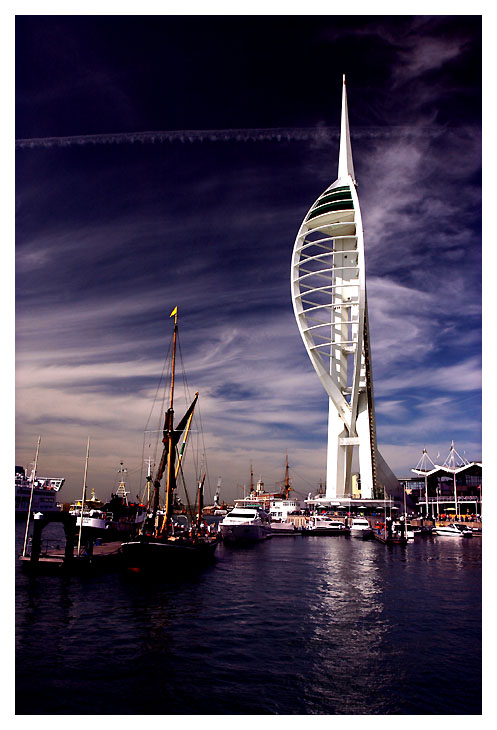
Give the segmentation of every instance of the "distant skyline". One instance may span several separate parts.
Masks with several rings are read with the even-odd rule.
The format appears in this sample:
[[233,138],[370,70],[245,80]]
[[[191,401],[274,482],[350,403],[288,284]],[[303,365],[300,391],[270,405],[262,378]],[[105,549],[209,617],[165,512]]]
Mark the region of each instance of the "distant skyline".
[[308,359],[295,322],[290,295],[290,262],[295,236],[308,207],[337,176],[342,73],[346,74],[353,157],[363,218],[378,445],[397,477],[409,475],[425,446],[433,459],[443,463],[453,438],[458,452],[469,460],[481,458],[481,18],[476,16],[18,16],[16,20],[16,140],[38,140],[16,146],[16,464],[30,466],[41,434],[40,475],[67,477],[60,499],[69,502],[81,492],[87,436],[91,439],[88,484],[104,499],[110,494],[121,459],[127,465],[131,495],[142,492],[144,434],[171,333],[170,311],[178,305],[182,353],[191,393],[199,389],[211,497],[222,476],[221,498],[233,499],[250,480],[250,464],[269,490],[283,478],[287,450],[295,489],[305,495],[326,479],[327,397]]

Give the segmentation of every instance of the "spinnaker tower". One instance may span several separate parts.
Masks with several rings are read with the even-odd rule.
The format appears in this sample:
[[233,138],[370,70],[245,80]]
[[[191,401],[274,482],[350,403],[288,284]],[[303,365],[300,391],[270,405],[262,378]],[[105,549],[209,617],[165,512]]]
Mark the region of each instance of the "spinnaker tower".
[[352,156],[345,81],[345,75],[343,81],[338,177],[315,201],[306,215],[296,237],[291,266],[291,289],[294,311],[300,333],[311,361],[329,397],[326,498],[350,497],[352,490],[352,466],[354,449],[358,449],[361,495],[363,499],[384,498],[385,492],[392,496],[398,493],[399,483],[377,449],[372,370],[367,301],[363,229]]

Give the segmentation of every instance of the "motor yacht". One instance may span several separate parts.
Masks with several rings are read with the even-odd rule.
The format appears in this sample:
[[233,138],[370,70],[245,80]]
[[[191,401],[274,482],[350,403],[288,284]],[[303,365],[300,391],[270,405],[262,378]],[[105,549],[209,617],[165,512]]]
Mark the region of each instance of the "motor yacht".
[[258,506],[245,506],[243,507],[235,506],[233,510],[227,514],[219,524],[219,531],[226,542],[255,542],[264,540],[272,536],[269,515]]
[[432,534],[437,536],[458,537],[471,538],[473,535],[472,531],[466,527],[462,525],[457,525],[453,523],[443,526],[438,526],[433,529]]
[[351,536],[363,539],[366,539],[373,536],[373,531],[369,524],[368,520],[363,517],[353,517],[350,527],[350,532]]
[[272,535],[282,536],[283,535],[300,535],[302,529],[298,527],[292,522],[286,521],[288,522],[271,522],[271,529]]
[[303,528],[303,534],[312,535],[333,535],[350,534],[350,529],[345,526],[343,522],[336,520],[332,520],[326,515],[313,515],[306,527]]

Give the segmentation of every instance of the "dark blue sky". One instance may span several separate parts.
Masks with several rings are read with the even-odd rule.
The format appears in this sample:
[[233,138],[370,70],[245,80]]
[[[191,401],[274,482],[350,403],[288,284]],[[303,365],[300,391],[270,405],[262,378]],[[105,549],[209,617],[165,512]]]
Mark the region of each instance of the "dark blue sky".
[[310,205],[336,177],[342,74],[346,73],[353,154],[364,225],[378,438],[382,453],[399,477],[415,466],[423,446],[444,460],[452,438],[468,459],[480,457],[481,294],[481,22],[479,16],[205,16],[17,16],[16,23],[16,163],[17,430],[16,463],[32,462],[38,434],[42,436],[40,472],[66,475],[65,499],[75,498],[81,487],[87,435],[92,439],[89,482],[103,498],[109,494],[120,459],[128,465],[133,494],[140,490],[143,436],[170,337],[172,307],[179,307],[182,351],[191,392],[198,389],[211,489],[221,474],[225,497],[235,497],[249,480],[250,462],[269,488],[282,477],[287,449],[297,490],[305,494],[325,476],[327,399],[301,343],[290,299],[290,258],[297,230]]

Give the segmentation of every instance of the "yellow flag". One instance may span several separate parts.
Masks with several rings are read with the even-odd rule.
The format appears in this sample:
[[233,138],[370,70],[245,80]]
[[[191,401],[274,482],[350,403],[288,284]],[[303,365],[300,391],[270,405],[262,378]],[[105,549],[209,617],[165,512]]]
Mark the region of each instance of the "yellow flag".
[[172,312],[171,311],[170,317],[171,317],[177,314],[177,308],[176,306]]

